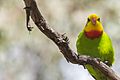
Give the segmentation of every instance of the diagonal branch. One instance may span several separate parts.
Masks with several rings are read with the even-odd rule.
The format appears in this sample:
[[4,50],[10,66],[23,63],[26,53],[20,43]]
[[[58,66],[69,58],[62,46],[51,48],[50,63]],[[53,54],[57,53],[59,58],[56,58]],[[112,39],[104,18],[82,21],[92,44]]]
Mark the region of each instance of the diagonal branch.
[[24,0],[24,2],[27,8],[29,8],[30,12],[30,15],[32,19],[41,32],[42,32],[55,43],[58,47],[60,51],[64,56],[68,62],[70,62],[74,64],[84,65],[85,64],[89,64],[95,67],[101,71],[101,72],[112,80],[120,80],[120,76],[119,78],[114,71],[109,67],[102,62],[95,58],[92,58],[88,56],[78,56],[69,46],[69,42],[67,36],[63,35],[65,34],[60,34],[52,29],[46,22],[45,20],[38,9],[36,4],[35,0]]

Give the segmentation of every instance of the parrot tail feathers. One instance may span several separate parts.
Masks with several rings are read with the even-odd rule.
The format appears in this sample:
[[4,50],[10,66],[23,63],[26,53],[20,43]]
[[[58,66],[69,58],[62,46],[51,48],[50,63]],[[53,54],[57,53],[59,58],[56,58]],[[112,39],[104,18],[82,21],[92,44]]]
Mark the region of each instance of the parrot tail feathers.
[[100,71],[94,67],[90,65],[86,65],[86,69],[87,68],[89,72],[95,80],[111,80],[107,77]]

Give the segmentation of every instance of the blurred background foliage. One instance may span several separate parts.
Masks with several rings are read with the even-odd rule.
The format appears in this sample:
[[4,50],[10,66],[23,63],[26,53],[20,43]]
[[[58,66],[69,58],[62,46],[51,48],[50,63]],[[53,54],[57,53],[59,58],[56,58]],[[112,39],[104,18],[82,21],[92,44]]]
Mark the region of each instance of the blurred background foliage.
[[[63,56],[60,52],[56,45],[43,34],[37,28],[33,23],[31,19],[31,25],[35,27],[34,28],[33,31],[29,34],[25,25],[26,25],[25,20],[26,20],[25,11],[23,8],[25,7],[23,0],[0,0],[0,80],[94,80],[89,74],[86,69],[85,69],[81,66],[75,65],[67,62]],[[120,72],[120,42],[120,38],[119,34],[120,30],[119,24],[120,26],[120,5],[119,0],[36,0],[39,8],[45,18],[50,26],[54,29],[60,33],[65,33],[69,37],[70,43],[71,48],[75,51],[76,51],[75,43],[78,35],[79,33],[83,28],[86,22],[86,19],[89,14],[94,13],[98,14],[101,18],[105,31],[108,33],[112,40],[115,51],[115,62],[112,68],[118,73],[119,76]]]

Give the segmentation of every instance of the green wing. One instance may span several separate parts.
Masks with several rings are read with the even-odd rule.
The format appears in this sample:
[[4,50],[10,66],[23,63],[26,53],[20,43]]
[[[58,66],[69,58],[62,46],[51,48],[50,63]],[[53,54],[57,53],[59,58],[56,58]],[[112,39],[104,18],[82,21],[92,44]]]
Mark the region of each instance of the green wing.
[[[101,37],[94,39],[89,39],[85,36],[83,30],[79,35],[76,43],[77,51],[79,55],[88,55],[92,57],[100,58],[103,62],[106,61],[108,61],[108,66],[111,66],[114,61],[114,53],[111,41],[107,34],[104,32],[103,33]],[[86,65],[86,67],[90,73],[91,74],[95,77],[93,78],[96,78],[96,80],[108,80],[106,79],[102,79],[105,77],[101,72],[89,65]]]

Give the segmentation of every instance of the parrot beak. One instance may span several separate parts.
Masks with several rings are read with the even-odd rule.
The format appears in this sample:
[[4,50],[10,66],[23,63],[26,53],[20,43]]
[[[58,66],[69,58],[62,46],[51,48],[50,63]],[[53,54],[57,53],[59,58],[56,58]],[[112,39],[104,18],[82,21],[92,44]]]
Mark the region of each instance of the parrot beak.
[[91,20],[94,26],[95,24],[96,26],[96,20],[97,22],[96,18],[92,18],[92,20]]

